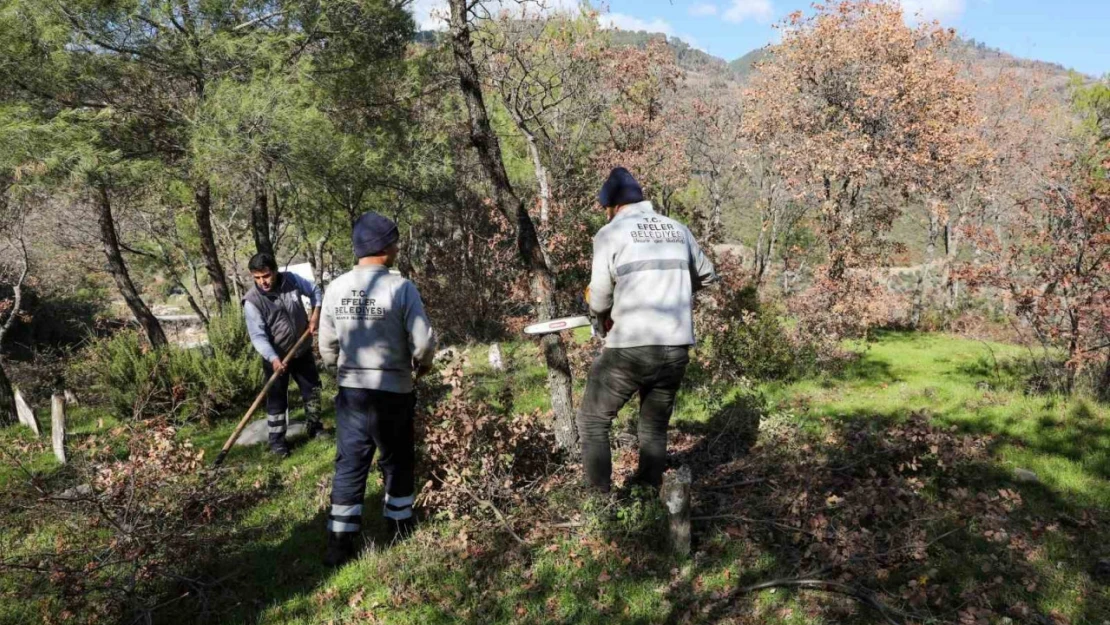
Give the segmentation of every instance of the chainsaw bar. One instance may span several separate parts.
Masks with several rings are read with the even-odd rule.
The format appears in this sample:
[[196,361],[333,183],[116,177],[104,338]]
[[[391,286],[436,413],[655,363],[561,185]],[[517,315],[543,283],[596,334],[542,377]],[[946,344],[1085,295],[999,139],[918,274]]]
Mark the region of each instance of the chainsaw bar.
[[589,318],[585,316],[576,316],[572,317],[561,318],[530,325],[524,328],[524,333],[531,335],[539,335],[552,333],[591,325]]

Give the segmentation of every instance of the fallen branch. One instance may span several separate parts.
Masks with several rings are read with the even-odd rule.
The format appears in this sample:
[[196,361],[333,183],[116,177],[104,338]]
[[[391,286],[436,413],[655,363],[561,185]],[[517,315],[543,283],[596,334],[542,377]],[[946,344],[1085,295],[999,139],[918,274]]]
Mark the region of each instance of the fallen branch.
[[863,589],[836,582],[818,579],[781,578],[737,589],[733,595],[747,594],[773,588],[788,587],[832,593],[849,597],[877,611],[890,625],[901,625],[901,622],[892,616],[893,610],[881,602],[869,592]]
[[770,519],[754,519],[738,515],[726,514],[721,515],[716,515],[692,517],[691,521],[733,520],[749,523],[759,523],[768,525],[785,531],[801,533],[809,536],[821,542],[822,537],[803,529],[792,526]]
[[[490,501],[479,497],[469,488],[464,480],[460,479],[458,483],[461,488],[481,507],[489,509],[495,516],[510,536],[519,544],[523,546],[528,546],[528,543],[524,540],[516,533],[500,510]],[[442,477],[437,476],[437,478],[443,481]]]

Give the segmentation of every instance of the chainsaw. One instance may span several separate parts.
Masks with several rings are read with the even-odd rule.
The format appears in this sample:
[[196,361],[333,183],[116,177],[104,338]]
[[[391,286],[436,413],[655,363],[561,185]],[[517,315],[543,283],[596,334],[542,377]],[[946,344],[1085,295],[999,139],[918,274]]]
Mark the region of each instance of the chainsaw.
[[[532,324],[524,328],[524,333],[530,335],[542,335],[559,332],[576,328],[591,326],[591,336],[599,336],[604,337],[612,326],[611,321],[606,314],[603,319],[592,312],[588,315],[564,317]],[[589,287],[585,291],[585,301],[589,311]]]

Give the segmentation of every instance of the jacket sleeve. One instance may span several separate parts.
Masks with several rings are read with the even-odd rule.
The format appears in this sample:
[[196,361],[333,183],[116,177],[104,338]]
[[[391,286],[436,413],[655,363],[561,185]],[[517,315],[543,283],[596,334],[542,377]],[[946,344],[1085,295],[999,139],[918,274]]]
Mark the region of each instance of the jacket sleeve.
[[253,347],[268,363],[278,357],[277,352],[271,343],[267,335],[261,313],[258,310],[255,305],[248,301],[244,303],[243,312],[248,334]]
[[312,281],[291,272],[286,273],[292,278],[300,294],[310,300],[310,307],[313,308],[321,307],[323,302],[323,292],[321,288]]
[[330,286],[327,293],[321,297],[322,307],[318,336],[319,350],[323,364],[328,367],[333,367],[337,365],[339,354],[339,341],[335,326],[334,307],[334,298],[330,297],[333,291]]
[[687,229],[687,237],[690,247],[690,262],[693,291],[697,291],[711,284],[715,283],[718,279],[713,264],[701,249],[691,233]]
[[612,266],[612,248],[603,230],[593,237],[593,255],[591,275],[591,280],[589,286],[589,308],[596,314],[601,315],[610,311],[613,305],[614,280]]
[[410,351],[413,359],[423,367],[430,367],[433,363],[436,344],[436,337],[424,309],[421,297],[416,287],[413,283],[406,281],[403,286],[404,292],[405,311],[404,320],[408,338]]

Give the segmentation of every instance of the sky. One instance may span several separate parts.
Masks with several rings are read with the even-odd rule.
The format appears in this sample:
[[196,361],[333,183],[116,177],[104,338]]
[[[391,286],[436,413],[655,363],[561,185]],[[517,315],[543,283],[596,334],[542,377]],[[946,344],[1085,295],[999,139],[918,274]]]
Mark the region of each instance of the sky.
[[[910,16],[920,14],[954,28],[965,38],[971,38],[1019,57],[1054,62],[1092,76],[1110,75],[1110,0],[900,0]],[[604,4],[595,1],[594,5],[605,11],[601,18],[603,24],[623,29],[659,32],[682,39],[691,45],[726,60],[733,60],[776,39],[774,25],[792,11],[810,9],[811,1],[803,0],[609,0]],[[415,0],[412,6],[418,24],[423,28],[441,28],[442,24],[436,17],[446,0]],[[543,0],[548,7],[573,8],[578,3],[574,0]],[[516,0],[499,0],[503,3],[516,5]]]

